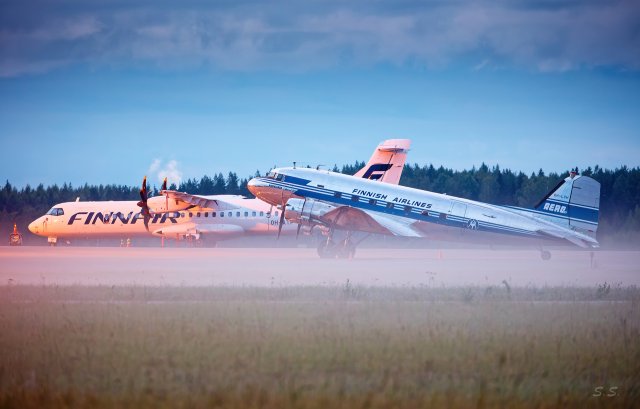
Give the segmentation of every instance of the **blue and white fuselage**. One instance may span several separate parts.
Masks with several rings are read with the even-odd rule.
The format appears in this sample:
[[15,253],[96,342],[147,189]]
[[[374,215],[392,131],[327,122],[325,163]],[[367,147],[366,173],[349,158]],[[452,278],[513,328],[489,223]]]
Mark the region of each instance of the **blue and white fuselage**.
[[[286,206],[286,218],[291,221],[310,225],[319,224],[331,228],[414,237],[425,237],[445,230],[461,232],[470,237],[475,234],[465,232],[491,233],[537,239],[557,239],[566,240],[581,247],[597,247],[598,243],[594,237],[597,226],[597,203],[589,209],[571,202],[571,186],[580,176],[567,178],[563,184],[542,201],[558,200],[558,213],[554,212],[557,206],[544,203],[540,210],[504,207],[417,189],[380,183],[328,171],[302,168],[281,168],[272,170],[268,176],[254,178],[249,183],[249,190],[259,198],[273,205]],[[588,219],[570,221],[575,209],[580,209],[591,212]],[[570,192],[565,199],[553,197],[553,193],[568,187]],[[596,192],[599,200],[599,184]]]

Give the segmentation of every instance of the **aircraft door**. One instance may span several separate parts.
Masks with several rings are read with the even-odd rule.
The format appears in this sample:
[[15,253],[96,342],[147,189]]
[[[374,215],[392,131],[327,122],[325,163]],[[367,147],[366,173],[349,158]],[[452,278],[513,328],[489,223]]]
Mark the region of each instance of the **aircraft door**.
[[450,208],[448,212],[448,214],[454,216],[465,217],[467,209],[467,205],[463,203],[455,201],[452,201],[451,207]]

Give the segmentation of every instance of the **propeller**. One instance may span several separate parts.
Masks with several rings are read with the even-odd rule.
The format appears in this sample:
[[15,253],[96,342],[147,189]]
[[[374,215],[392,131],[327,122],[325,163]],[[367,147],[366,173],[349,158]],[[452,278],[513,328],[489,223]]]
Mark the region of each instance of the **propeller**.
[[140,190],[140,194],[141,200],[137,204],[141,209],[141,213],[142,213],[146,230],[149,231],[148,223],[151,217],[151,213],[147,203],[148,196],[146,184],[147,180],[146,176],[143,178],[142,187]]
[[302,224],[299,223],[297,229],[296,236],[296,240],[298,239],[299,235],[302,225]]
[[280,238],[281,232],[284,222],[285,216],[286,204],[287,203],[283,204],[279,221],[278,229],[278,233],[277,238],[278,240]]
[[165,211],[169,212],[168,211],[168,207],[169,197],[168,193],[166,193],[167,189],[167,177],[165,177],[162,184],[161,188],[161,192],[165,192]]

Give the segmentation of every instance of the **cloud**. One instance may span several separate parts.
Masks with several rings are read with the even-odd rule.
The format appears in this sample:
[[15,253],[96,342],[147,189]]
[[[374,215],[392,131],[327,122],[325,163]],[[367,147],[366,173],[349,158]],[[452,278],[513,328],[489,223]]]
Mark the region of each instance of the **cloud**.
[[168,185],[174,184],[179,187],[183,177],[183,173],[179,169],[179,162],[175,160],[170,160],[165,163],[160,159],[157,158],[152,161],[147,173],[156,177],[159,183],[162,183],[165,177],[168,179]]
[[610,67],[632,70],[640,70],[640,33],[636,27],[640,17],[640,3],[634,0],[606,1],[543,1],[539,2],[477,1],[425,2],[421,1],[339,2],[306,3],[237,1],[215,6],[184,2],[179,9],[173,2],[143,2],[134,6],[116,2],[92,10],[83,2],[70,0],[63,15],[52,7],[41,7],[40,13],[31,13],[16,0],[0,20],[0,64],[2,77],[44,72],[68,64],[108,65],[113,64],[135,65],[145,63],[175,69],[207,66],[227,70],[308,70],[345,66],[372,66],[377,64],[416,65],[434,69],[462,63],[485,69],[495,66],[512,66],[545,72]]

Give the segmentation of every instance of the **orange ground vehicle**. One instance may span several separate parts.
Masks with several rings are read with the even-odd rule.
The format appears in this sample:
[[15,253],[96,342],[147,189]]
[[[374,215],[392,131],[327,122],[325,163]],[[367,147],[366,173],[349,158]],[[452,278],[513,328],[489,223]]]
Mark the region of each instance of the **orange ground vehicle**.
[[9,236],[9,242],[10,246],[21,246],[22,244],[22,234],[18,233],[17,226],[14,222],[14,227],[13,231]]

